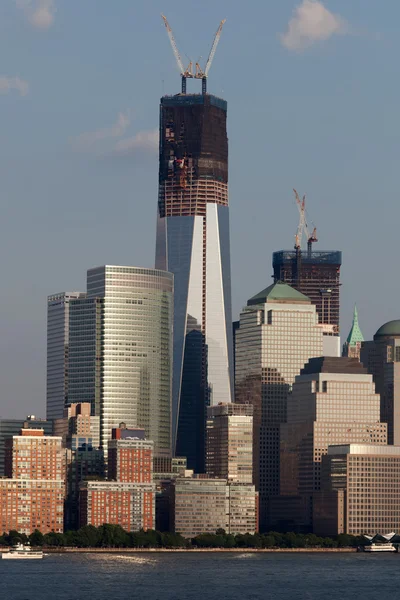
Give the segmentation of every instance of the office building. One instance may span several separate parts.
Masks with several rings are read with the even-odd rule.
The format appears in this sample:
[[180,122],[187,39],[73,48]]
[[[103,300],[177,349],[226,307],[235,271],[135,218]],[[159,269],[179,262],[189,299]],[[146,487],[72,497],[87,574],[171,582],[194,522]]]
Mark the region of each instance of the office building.
[[205,432],[206,406],[231,401],[233,392],[233,376],[229,224],[228,191],[228,142],[226,126],[227,102],[210,94],[183,94],[162,97],[160,109],[160,139],[159,184],[156,256],[156,268],[171,271],[175,276],[172,429],[175,454],[188,457],[188,467],[200,473],[205,471]]
[[156,527],[157,531],[167,532],[172,530],[173,513],[171,495],[172,497],[172,483],[179,477],[193,477],[193,470],[187,470],[187,457],[175,457],[168,459],[154,459],[154,470],[153,477],[156,487]]
[[321,462],[331,445],[353,443],[379,445],[383,446],[387,445],[387,425],[380,422],[380,396],[376,393],[372,377],[356,358],[340,357],[323,357],[311,359],[296,379],[288,404],[287,423],[281,425],[280,490],[280,496],[271,502],[270,523],[275,528],[302,531],[310,531],[313,527],[312,503],[313,495],[321,490]]
[[18,435],[21,429],[43,429],[45,435],[52,435],[53,431],[53,422],[38,418],[34,415],[29,415],[25,420],[21,419],[4,419],[0,418],[0,477],[5,477],[5,444],[7,439],[11,438],[15,435]]
[[89,524],[98,527],[105,523],[119,525],[127,531],[135,531],[151,529],[155,529],[155,498],[154,485],[150,483],[132,483],[113,481],[96,481],[88,480],[81,483],[79,499],[79,523],[81,527]]
[[253,406],[249,404],[221,404],[207,408],[207,432],[206,473],[213,478],[223,478],[231,482],[247,484],[252,484],[253,478]]
[[312,251],[310,247],[306,253],[299,250],[284,250],[273,253],[273,271],[274,281],[288,284],[307,296],[316,307],[320,324],[324,333],[324,348],[323,355],[340,356],[340,339],[339,335],[340,315],[340,270],[342,262],[342,253],[338,251]]
[[226,531],[233,535],[250,533],[251,535],[259,531],[259,496],[255,489],[255,485],[236,483],[228,483],[227,488],[227,518]]
[[178,478],[170,484],[171,529],[188,539],[204,533],[215,533],[219,528],[233,535],[249,533],[254,534],[258,529],[258,496],[253,485],[246,484],[230,483],[225,479],[196,476],[192,477]]
[[281,426],[281,473],[280,490],[282,495],[293,494],[304,495],[319,491],[321,482],[321,459],[327,453],[329,445],[354,443],[387,445],[387,425],[380,422],[380,397],[376,392],[372,377],[357,359],[344,357],[311,358],[296,378],[291,395],[288,400],[287,423]]
[[341,533],[356,535],[368,534],[373,535],[377,532],[400,531],[400,513],[398,509],[400,490],[400,447],[368,444],[351,444],[329,446],[328,453],[323,459],[322,470],[322,491],[314,495],[313,506],[314,532],[318,535],[337,535]]
[[343,346],[343,350],[342,355],[354,358],[360,359],[360,355],[362,342],[364,342],[364,338],[359,325],[358,318],[358,313],[357,308],[355,305],[354,310],[352,325],[349,334],[345,343]]
[[69,315],[70,301],[85,296],[80,292],[65,292],[49,296],[47,302],[47,383],[46,406],[46,415],[47,419],[55,419],[63,417],[65,407],[68,403],[68,364],[69,342]]
[[362,342],[361,346],[360,359],[363,364],[373,376],[377,392],[381,397],[381,405],[380,420],[388,424],[388,444],[400,445],[400,319],[383,324],[377,331],[372,341]]
[[322,355],[323,343],[323,334],[318,322],[316,308],[306,296],[284,283],[275,283],[250,299],[240,315],[240,326],[236,334],[236,401],[240,403],[252,403],[254,411],[253,422],[253,430],[254,482],[260,493],[260,527],[266,528],[266,506],[268,498],[279,494],[279,464],[280,424],[286,422],[287,410],[287,399],[296,376],[310,357]]
[[227,521],[227,483],[225,479],[214,479],[194,477],[195,478],[179,478],[174,481],[172,489],[173,494],[172,507],[172,516],[171,529],[188,539],[204,533],[214,533],[219,529],[226,529]]
[[171,456],[171,383],[173,291],[173,275],[164,271],[132,267],[105,266],[88,270],[87,297],[70,302],[69,371],[69,402],[91,402],[92,414],[100,417],[100,443],[105,451],[113,429],[123,422],[129,427],[145,428],[147,438],[154,441],[154,452],[156,456]]
[[62,442],[61,437],[45,436],[43,430],[27,429],[22,429],[19,434],[6,441],[5,469],[7,478],[0,479],[0,527],[2,532],[8,532],[12,529],[28,535],[38,528],[43,534],[53,531],[58,533],[63,531],[65,485],[64,480],[64,456],[62,448]]

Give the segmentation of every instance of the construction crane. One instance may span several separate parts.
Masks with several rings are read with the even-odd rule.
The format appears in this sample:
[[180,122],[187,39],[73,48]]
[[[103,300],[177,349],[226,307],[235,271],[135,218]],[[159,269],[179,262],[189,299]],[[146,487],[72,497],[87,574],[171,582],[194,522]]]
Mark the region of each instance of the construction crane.
[[318,241],[317,236],[317,231],[315,226],[310,234],[306,218],[305,203],[306,196],[304,195],[301,201],[296,189],[293,189],[295,196],[296,202],[299,212],[299,222],[295,238],[295,250],[300,253],[301,247],[303,232],[305,233],[307,240],[307,252],[308,256],[311,256],[312,248],[312,244]]
[[200,66],[199,62],[196,62],[195,67],[195,72],[192,71],[193,64],[191,60],[186,70],[185,69],[171,28],[165,16],[161,15],[164,21],[173,51],[182,79],[182,94],[186,94],[186,82],[187,78],[202,79],[202,93],[207,94],[207,77],[213,61],[220,38],[223,26],[227,19],[221,21],[214,38],[213,42],[204,70]]
[[186,94],[186,78],[193,78],[194,76],[192,72],[192,62],[190,62],[187,68],[184,68],[182,60],[171,28],[165,16],[161,15],[164,21],[165,26],[167,30],[168,35],[175,58],[181,75],[182,81],[182,94]]
[[198,62],[196,64],[196,69],[195,78],[202,79],[202,93],[205,94],[207,90],[207,77],[213,61],[220,38],[223,26],[227,19],[223,19],[220,23],[214,38],[212,46],[203,72]]

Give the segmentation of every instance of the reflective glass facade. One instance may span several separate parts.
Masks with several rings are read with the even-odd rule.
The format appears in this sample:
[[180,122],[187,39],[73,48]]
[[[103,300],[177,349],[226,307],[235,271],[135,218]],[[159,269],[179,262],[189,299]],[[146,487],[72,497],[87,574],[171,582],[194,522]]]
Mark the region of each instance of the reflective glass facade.
[[174,273],[174,344],[172,426],[174,451],[188,458],[188,467],[200,472],[204,471],[204,446],[206,405],[232,401],[232,342],[231,319],[229,217],[227,180],[228,156],[226,125],[226,102],[207,94],[167,97],[162,98],[160,116],[160,158],[156,261],[156,267]]
[[70,301],[86,295],[79,292],[63,292],[48,297],[47,312],[47,383],[46,406],[46,415],[48,419],[55,419],[62,418],[64,413],[64,408],[68,401],[68,357],[69,347],[68,343],[69,333],[69,311]]
[[171,384],[173,291],[173,275],[164,271],[132,267],[104,266],[88,270],[87,299],[72,302],[70,316],[70,355],[69,364],[70,392],[69,397],[71,402],[91,402],[93,414],[100,416],[100,439],[102,447],[106,448],[112,429],[118,427],[122,421],[129,427],[139,427],[145,429],[147,438],[153,440],[156,456],[171,456]]

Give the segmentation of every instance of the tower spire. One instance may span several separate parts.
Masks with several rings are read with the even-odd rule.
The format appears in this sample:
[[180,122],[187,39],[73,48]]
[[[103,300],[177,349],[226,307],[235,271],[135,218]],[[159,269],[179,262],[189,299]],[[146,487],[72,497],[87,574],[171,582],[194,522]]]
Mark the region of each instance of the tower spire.
[[347,338],[347,342],[350,346],[354,346],[358,342],[364,342],[364,337],[362,333],[359,325],[358,316],[358,312],[356,304],[354,306],[352,326],[350,330],[349,334]]

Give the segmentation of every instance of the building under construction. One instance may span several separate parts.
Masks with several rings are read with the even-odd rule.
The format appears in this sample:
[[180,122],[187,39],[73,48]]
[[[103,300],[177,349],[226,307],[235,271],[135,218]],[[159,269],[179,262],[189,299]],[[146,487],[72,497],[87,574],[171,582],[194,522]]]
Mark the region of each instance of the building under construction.
[[[295,189],[294,191],[300,217],[296,235],[294,250],[283,250],[273,253],[273,272],[274,282],[280,281],[290,285],[310,298],[317,309],[320,323],[326,336],[334,336],[339,343],[340,303],[340,269],[342,261],[342,253],[338,251],[313,251],[313,243],[318,242],[315,226],[311,233],[307,225],[305,209],[305,195],[301,201]],[[339,351],[339,345],[335,343],[327,346],[327,352],[335,354]],[[307,251],[302,251],[301,244],[303,232],[306,236],[307,242]]]
[[[197,64],[193,73],[191,63],[184,69],[171,29],[165,17],[163,17],[182,78],[181,93],[161,98],[160,122],[159,187],[156,252],[156,265],[174,273],[174,341],[172,406],[173,454],[187,457],[188,468],[204,473],[206,407],[221,402],[230,403],[233,395],[233,372],[229,230],[227,101],[207,93],[207,77],[224,21],[220,23],[204,70]],[[201,94],[186,94],[186,78],[201,79]]]
[[343,254],[339,251],[314,251],[304,252],[297,250],[282,250],[273,253],[273,260],[274,282],[281,281],[290,285],[310,298],[312,302],[316,307],[319,317],[319,322],[324,325],[324,330],[326,334],[338,335],[339,331],[340,307],[340,270]]

